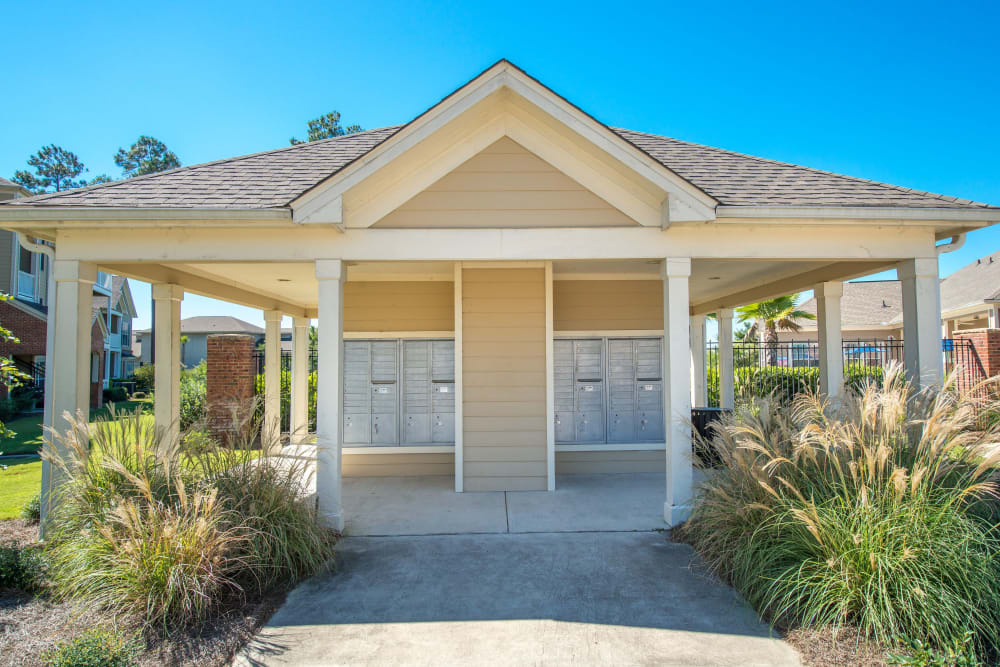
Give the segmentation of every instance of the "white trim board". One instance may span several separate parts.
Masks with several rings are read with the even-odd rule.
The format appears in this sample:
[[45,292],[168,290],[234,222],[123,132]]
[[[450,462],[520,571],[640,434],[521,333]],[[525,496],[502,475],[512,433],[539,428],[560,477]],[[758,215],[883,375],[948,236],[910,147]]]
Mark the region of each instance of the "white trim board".
[[399,446],[356,446],[352,447],[346,446],[342,448],[343,455],[372,454],[437,454],[444,453],[449,454],[455,452],[455,445],[442,445],[424,446],[418,445],[410,446],[403,445]]
[[559,444],[555,445],[555,452],[589,452],[612,451],[665,451],[665,444],[654,442],[652,443],[619,443],[597,444]]
[[343,334],[344,339],[360,340],[369,339],[451,339],[455,337],[455,331],[392,331],[370,332],[349,332],[345,331]]

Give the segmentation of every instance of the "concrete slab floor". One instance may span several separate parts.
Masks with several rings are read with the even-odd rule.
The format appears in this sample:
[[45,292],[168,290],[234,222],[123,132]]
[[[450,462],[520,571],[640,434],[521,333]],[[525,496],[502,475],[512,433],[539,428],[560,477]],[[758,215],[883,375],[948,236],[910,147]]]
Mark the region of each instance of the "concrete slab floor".
[[345,537],[338,546],[338,571],[306,581],[289,595],[285,603],[234,661],[238,665],[517,665],[642,664],[673,665],[799,665],[797,653],[769,630],[730,588],[699,572],[690,547],[673,543],[661,532],[607,533],[509,534],[371,538]]

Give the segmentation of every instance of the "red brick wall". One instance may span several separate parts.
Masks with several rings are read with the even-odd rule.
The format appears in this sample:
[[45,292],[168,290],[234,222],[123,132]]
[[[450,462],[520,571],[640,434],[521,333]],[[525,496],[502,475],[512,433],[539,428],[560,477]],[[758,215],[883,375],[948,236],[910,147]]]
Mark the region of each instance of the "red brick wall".
[[1000,374],[1000,329],[983,329],[956,331],[953,335],[955,339],[967,339],[971,341],[977,353],[987,375],[991,377]]
[[206,378],[208,425],[213,434],[225,441],[230,439],[239,421],[246,417],[253,404],[255,371],[254,356],[255,340],[253,336],[234,334],[220,334],[207,336]]
[[5,301],[0,301],[0,323],[21,340],[18,344],[6,341],[0,342],[0,355],[4,356],[15,355],[44,355],[46,351],[46,321],[23,311]]

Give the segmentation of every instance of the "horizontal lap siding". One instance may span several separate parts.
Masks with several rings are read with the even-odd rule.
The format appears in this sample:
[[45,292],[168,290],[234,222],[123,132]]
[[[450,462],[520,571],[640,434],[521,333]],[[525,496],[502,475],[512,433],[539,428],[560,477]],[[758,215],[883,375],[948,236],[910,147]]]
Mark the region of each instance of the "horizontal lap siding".
[[452,331],[454,327],[454,287],[452,282],[432,281],[367,281],[355,282],[347,281],[345,285],[344,310],[344,332],[439,331]]
[[553,326],[555,331],[645,330],[659,330],[663,328],[663,299],[662,280],[558,280],[553,282]]
[[623,473],[665,472],[665,451],[585,451],[583,452],[556,452],[556,474]]
[[463,450],[464,488],[469,491],[521,490],[542,490],[546,488],[545,343],[545,279],[543,269],[464,269],[463,274],[463,409],[464,419]]
[[446,175],[376,223],[375,227],[458,227],[463,228],[585,226],[636,226],[633,220],[543,160],[507,137],[497,141]]
[[407,476],[454,475],[454,454],[409,454],[343,454],[343,476],[348,477],[361,477],[384,476],[388,477]]

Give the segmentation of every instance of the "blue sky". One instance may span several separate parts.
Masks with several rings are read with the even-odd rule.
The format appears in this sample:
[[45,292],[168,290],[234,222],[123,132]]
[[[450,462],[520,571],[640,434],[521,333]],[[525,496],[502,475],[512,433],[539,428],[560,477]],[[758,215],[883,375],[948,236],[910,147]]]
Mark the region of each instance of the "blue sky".
[[[4,7],[4,39],[0,41],[5,83],[0,96],[0,175],[10,178],[40,146],[53,142],[76,152],[94,174],[119,175],[111,156],[143,133],[162,139],[185,165],[284,146],[291,135],[304,136],[306,121],[334,108],[346,121],[371,128],[407,121],[501,57],[508,58],[603,122],[866,178],[1000,204],[1000,43],[995,34],[1000,4],[984,2],[941,3],[653,3],[646,5],[567,3],[460,3],[196,2],[165,3],[20,3]],[[1000,229],[972,233],[965,248],[942,259],[942,275],[1000,247]],[[226,313],[261,324],[259,312],[189,296],[183,303],[183,316]],[[148,287],[135,285],[140,327],[149,324]]]

